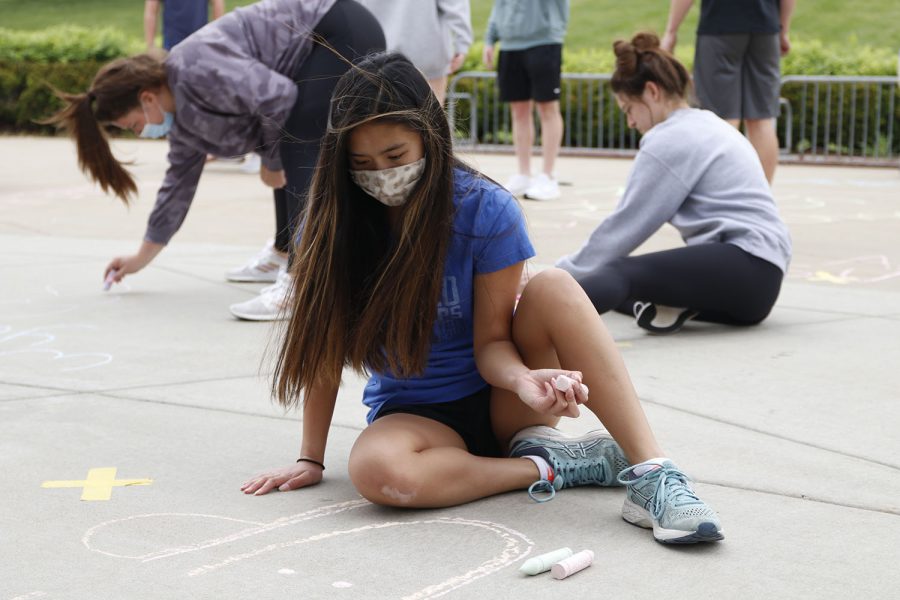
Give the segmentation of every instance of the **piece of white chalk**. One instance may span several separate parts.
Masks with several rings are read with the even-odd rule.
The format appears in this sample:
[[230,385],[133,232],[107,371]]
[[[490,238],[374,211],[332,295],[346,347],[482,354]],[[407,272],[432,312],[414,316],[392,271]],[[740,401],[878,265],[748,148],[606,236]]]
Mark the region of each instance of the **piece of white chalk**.
[[108,273],[103,285],[103,291],[109,291],[112,285],[115,281],[115,277],[118,275],[118,270],[114,269]]
[[551,575],[556,579],[563,579],[588,567],[592,564],[594,557],[593,551],[589,550],[584,550],[551,566]]
[[557,550],[534,557],[527,560],[520,566],[519,571],[528,575],[536,575],[550,570],[554,564],[573,555],[573,551],[568,546]]
[[[576,381],[576,380],[564,375],[561,375],[556,377],[554,381],[554,385],[556,389],[562,392],[568,391]],[[585,394],[589,394],[589,389],[587,385],[582,383],[582,387]]]

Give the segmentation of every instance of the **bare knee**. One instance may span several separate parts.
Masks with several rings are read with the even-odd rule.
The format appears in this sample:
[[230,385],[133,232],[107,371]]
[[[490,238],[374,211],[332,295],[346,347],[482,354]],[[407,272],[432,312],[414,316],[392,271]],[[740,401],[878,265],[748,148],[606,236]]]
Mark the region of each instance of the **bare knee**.
[[351,453],[348,468],[351,481],[359,493],[366,499],[375,504],[398,507],[414,507],[419,494],[420,483],[407,476],[410,470],[403,468],[403,459],[389,454],[366,451],[358,451],[355,446]]
[[555,304],[569,303],[574,299],[583,300],[584,293],[581,287],[567,271],[554,267],[542,271],[531,277],[522,292],[520,306],[526,303]]

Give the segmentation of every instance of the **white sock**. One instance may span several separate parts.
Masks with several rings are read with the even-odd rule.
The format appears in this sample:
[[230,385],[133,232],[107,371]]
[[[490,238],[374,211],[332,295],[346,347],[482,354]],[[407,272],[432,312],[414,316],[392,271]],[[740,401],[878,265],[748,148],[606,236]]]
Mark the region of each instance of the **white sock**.
[[543,457],[532,455],[528,455],[521,457],[531,460],[537,467],[539,471],[540,480],[551,481],[552,479],[553,470],[547,461]]
[[661,458],[656,458],[650,459],[632,467],[632,471],[635,476],[639,477],[648,472],[661,466],[664,461],[669,460],[663,457]]

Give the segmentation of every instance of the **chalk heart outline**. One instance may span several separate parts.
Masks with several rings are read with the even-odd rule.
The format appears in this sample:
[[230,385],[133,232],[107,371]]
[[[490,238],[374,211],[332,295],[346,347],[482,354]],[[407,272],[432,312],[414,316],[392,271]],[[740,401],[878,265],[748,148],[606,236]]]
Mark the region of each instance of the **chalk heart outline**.
[[[116,558],[149,562],[198,551],[235,542],[268,532],[312,520],[335,515],[371,505],[367,500],[360,499],[330,505],[279,519],[269,523],[261,523],[222,516],[191,513],[154,513],[132,516],[101,523],[87,530],[82,539],[82,544],[90,551]],[[270,552],[341,536],[394,527],[406,527],[442,525],[473,527],[496,535],[504,542],[503,550],[498,554],[458,575],[453,576],[405,596],[401,600],[424,600],[441,596],[519,561],[531,553],[534,543],[522,533],[497,523],[472,519],[442,517],[407,521],[388,521],[317,534],[285,542],[269,544],[256,549],[229,557],[216,563],[202,565],[188,571],[187,576],[193,577],[205,574],[238,562]],[[93,540],[98,532],[131,521],[146,519],[184,518],[211,519],[243,524],[251,526],[224,537],[205,540],[192,544],[170,548],[135,556],[114,553],[97,547]]]

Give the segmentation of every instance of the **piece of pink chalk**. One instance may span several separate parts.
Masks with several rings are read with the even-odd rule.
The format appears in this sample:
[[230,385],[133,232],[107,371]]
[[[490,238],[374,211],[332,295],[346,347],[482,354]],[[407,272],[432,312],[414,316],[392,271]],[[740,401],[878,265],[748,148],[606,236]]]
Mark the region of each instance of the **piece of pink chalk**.
[[[561,375],[556,377],[554,383],[554,387],[561,392],[565,392],[569,390],[575,382],[577,381],[565,375]],[[582,383],[582,387],[585,394],[587,395],[589,394],[589,390],[588,386]]]
[[573,574],[585,569],[591,565],[594,559],[594,553],[590,550],[583,550],[555,564],[551,568],[551,575],[556,579],[563,579]]

